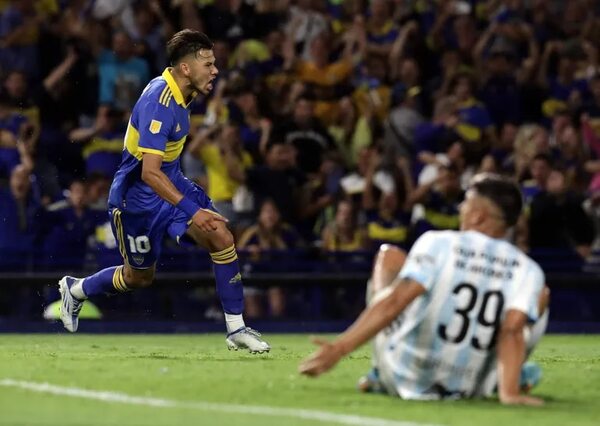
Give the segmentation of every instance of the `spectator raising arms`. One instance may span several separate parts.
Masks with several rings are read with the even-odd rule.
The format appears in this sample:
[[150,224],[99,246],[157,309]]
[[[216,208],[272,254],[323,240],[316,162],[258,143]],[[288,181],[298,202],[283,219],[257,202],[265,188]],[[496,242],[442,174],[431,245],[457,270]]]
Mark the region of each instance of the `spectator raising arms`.
[[[6,188],[12,172],[22,163],[17,141],[22,140],[32,160],[30,193],[45,206],[61,201],[71,181],[89,178],[103,187],[122,159],[123,139],[134,140],[122,130],[150,77],[173,65],[166,56],[166,40],[183,27],[205,32],[213,39],[214,65],[219,71],[205,96],[192,96],[184,103],[190,114],[189,140],[181,158],[183,171],[189,179],[206,186],[221,213],[228,216],[238,235],[257,220],[261,203],[271,198],[283,219],[309,242],[324,238],[334,251],[344,247],[369,248],[386,240],[407,247],[426,229],[456,229],[458,206],[469,178],[479,171],[497,172],[518,181],[524,193],[527,213],[560,210],[591,196],[586,190],[600,182],[600,23],[595,2],[587,0],[560,1],[240,0],[126,0],[112,1],[5,0],[0,5],[0,179]],[[355,228],[335,225],[335,204],[344,196],[355,206]],[[548,194],[548,177],[556,171],[564,174],[564,192]],[[564,232],[569,246],[584,248],[588,242],[571,229]],[[415,191],[410,190],[399,162],[410,164],[410,180],[418,181]],[[550,220],[545,225],[533,224],[533,242],[543,237]],[[382,164],[368,175],[373,152],[382,152]],[[526,241],[526,224],[533,220],[524,214],[519,235]],[[364,238],[354,231],[364,225]],[[105,197],[96,197],[99,206]]]

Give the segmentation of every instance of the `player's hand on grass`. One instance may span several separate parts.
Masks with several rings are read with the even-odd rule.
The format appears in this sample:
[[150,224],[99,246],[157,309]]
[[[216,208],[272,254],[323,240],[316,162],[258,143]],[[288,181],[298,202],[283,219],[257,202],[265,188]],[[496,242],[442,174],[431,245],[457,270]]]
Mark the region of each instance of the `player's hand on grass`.
[[505,405],[516,405],[537,406],[542,406],[545,402],[540,398],[527,395],[515,395],[513,396],[508,396],[500,397],[500,402]]
[[215,212],[203,209],[201,209],[196,212],[192,218],[192,222],[204,232],[211,232],[217,230],[218,222],[222,222],[226,223],[227,219]]
[[329,370],[334,367],[343,355],[343,351],[336,344],[315,337],[311,339],[313,343],[321,347],[316,352],[301,362],[299,369],[299,373],[312,377],[316,377]]

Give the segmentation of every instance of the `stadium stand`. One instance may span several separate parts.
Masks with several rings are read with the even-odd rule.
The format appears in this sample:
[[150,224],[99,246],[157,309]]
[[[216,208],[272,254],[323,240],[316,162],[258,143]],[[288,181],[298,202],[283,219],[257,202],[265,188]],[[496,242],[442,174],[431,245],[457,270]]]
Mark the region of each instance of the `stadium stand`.
[[[370,269],[374,250],[384,241],[408,247],[427,229],[451,229],[457,226],[457,209],[470,176],[482,170],[513,176],[522,186],[527,206],[512,239],[538,261],[558,288],[574,287],[559,294],[565,304],[575,299],[580,312],[600,312],[584,302],[600,270],[600,3],[592,1],[523,1],[253,0],[3,0],[0,5],[0,285],[28,284],[45,295],[12,310],[1,300],[0,317],[19,315],[56,296],[40,284],[54,282],[57,271],[81,274],[121,262],[108,222],[105,203],[132,104],[150,79],[166,68],[165,40],[182,27],[205,31],[213,41],[219,76],[212,96],[197,98],[191,108],[193,125],[182,164],[186,175],[203,185],[230,221],[238,239],[244,271],[251,286],[278,286],[285,312],[266,309],[261,316],[350,315],[360,303],[359,290]],[[158,266],[160,282],[206,281],[211,259],[202,250],[168,243]],[[175,301],[159,287],[142,294],[148,310],[187,316],[196,297],[188,287],[192,302]],[[258,212],[269,202],[281,223],[267,230]],[[556,302],[565,318],[578,313]],[[305,294],[289,290],[296,284],[307,285]],[[210,296],[204,307],[201,313],[210,312]],[[600,320],[590,313],[585,320]],[[140,306],[130,299],[122,303]]]

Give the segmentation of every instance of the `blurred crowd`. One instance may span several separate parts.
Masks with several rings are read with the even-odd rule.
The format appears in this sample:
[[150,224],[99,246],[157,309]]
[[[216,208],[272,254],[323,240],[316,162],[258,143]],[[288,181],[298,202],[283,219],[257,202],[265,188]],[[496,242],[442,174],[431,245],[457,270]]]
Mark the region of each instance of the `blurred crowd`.
[[[120,161],[126,124],[132,107],[148,81],[166,68],[165,42],[182,27],[202,30],[212,39],[219,75],[212,96],[196,98],[191,107],[192,128],[181,162],[185,174],[205,188],[219,210],[228,218],[249,265],[282,258],[281,253],[311,252],[327,263],[340,252],[350,264],[360,253],[371,253],[383,242],[408,248],[427,229],[458,229],[458,208],[471,175],[484,170],[513,176],[522,185],[527,208],[512,236],[517,244],[550,267],[592,267],[600,258],[600,1],[583,0],[0,0],[0,270],[82,269],[115,245],[107,222],[106,199],[111,180]],[[282,294],[276,289],[270,292],[273,309],[283,309]]]

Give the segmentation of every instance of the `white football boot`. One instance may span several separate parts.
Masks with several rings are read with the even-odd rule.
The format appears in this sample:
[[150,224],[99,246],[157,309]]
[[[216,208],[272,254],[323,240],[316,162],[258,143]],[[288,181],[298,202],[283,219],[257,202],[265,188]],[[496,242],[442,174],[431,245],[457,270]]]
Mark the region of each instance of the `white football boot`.
[[261,334],[249,327],[241,327],[241,328],[232,332],[227,335],[226,342],[229,350],[248,349],[250,353],[262,353],[269,352],[271,348],[268,343],[264,341],[260,338]]
[[62,301],[60,308],[60,318],[65,328],[70,332],[76,332],[78,327],[78,316],[82,308],[84,302],[83,300],[79,300],[72,296],[70,289],[73,284],[77,281],[77,279],[69,276],[64,276],[59,282],[59,290],[61,295]]

